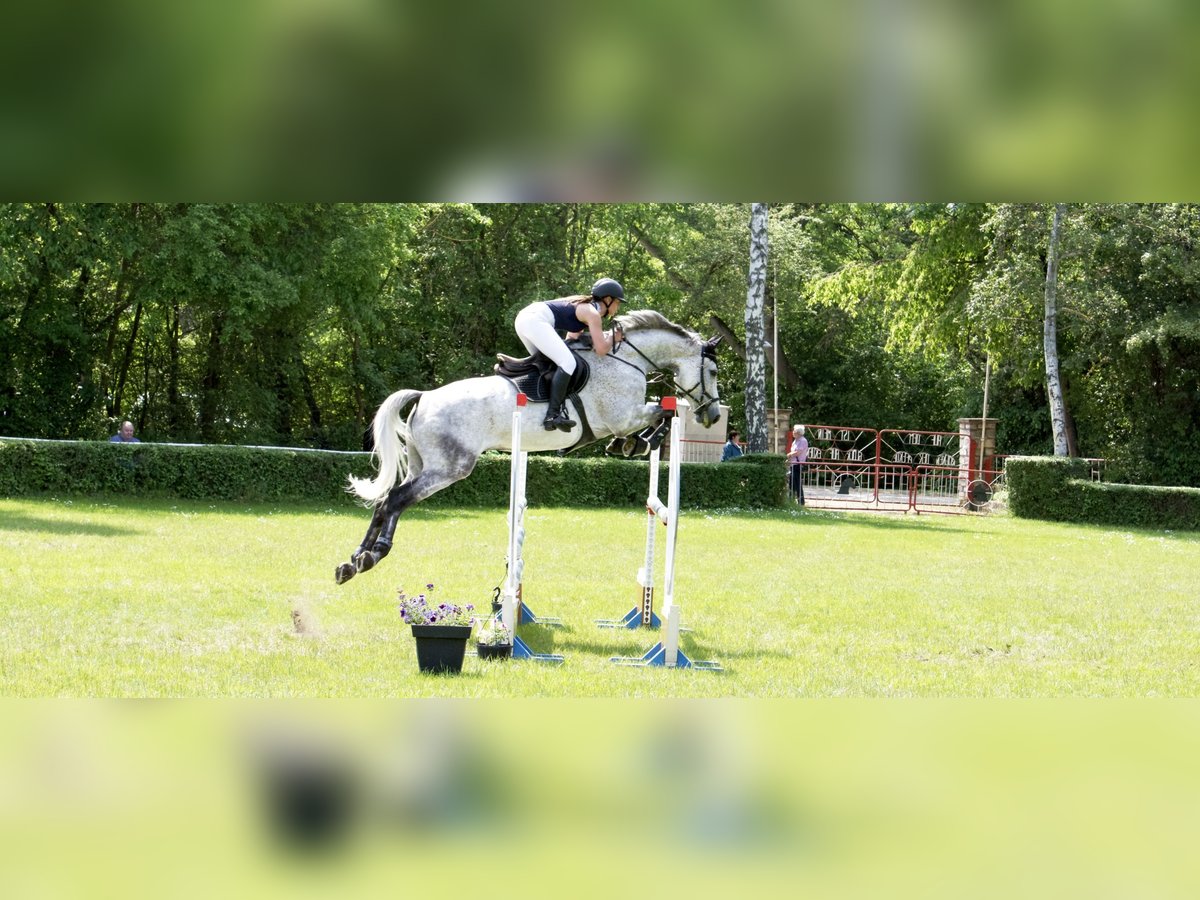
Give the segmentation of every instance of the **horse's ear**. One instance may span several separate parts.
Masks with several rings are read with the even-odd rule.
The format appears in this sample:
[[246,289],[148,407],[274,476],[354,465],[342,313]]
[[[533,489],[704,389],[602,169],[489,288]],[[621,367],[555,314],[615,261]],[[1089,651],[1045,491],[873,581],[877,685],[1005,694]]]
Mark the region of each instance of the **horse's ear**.
[[702,351],[703,356],[716,360],[716,349],[722,338],[722,336],[718,334],[704,343]]

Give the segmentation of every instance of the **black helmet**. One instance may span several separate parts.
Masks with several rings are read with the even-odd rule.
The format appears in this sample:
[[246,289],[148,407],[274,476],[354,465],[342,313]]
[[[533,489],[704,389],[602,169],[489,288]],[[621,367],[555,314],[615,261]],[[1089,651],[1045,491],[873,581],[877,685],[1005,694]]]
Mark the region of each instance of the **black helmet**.
[[591,296],[597,298],[612,297],[618,300],[624,300],[624,291],[620,283],[613,279],[609,278],[601,278],[591,287]]

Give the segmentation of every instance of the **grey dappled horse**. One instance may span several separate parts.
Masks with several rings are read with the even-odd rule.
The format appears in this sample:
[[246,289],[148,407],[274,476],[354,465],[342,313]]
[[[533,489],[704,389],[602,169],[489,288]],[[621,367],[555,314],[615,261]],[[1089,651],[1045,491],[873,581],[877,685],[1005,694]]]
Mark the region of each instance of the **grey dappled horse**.
[[[374,479],[349,478],[352,492],[375,507],[367,533],[347,563],[337,566],[335,579],[340,584],[376,565],[391,549],[398,518],[405,509],[471,474],[483,451],[510,450],[516,387],[505,377],[487,376],[461,380],[427,392],[405,389],[391,394],[376,412],[373,428],[378,473]],[[647,402],[647,377],[659,371],[670,374],[680,394],[690,398],[696,420],[707,428],[720,417],[715,350],[719,337],[707,341],[653,311],[639,310],[615,318],[625,337],[614,351],[602,358],[584,350],[592,374],[578,396],[594,438],[631,436],[659,422],[665,415],[657,402]],[[545,403],[530,403],[531,411],[522,417],[521,447],[528,451],[562,450],[577,445],[584,431],[581,422],[569,431],[546,430],[542,423]],[[402,414],[412,406],[406,420]]]

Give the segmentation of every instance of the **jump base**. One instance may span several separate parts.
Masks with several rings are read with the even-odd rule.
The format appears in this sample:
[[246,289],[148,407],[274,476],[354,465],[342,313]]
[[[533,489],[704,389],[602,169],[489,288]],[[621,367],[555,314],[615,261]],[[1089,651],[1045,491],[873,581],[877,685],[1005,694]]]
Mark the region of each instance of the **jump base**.
[[[624,666],[647,667],[653,666],[662,667],[668,667],[666,661],[666,650],[661,642],[655,645],[641,657],[611,657],[609,662]],[[676,662],[673,668],[689,668],[708,671],[723,671],[723,667],[715,661],[702,661],[689,659],[683,651],[679,650],[676,655]]]

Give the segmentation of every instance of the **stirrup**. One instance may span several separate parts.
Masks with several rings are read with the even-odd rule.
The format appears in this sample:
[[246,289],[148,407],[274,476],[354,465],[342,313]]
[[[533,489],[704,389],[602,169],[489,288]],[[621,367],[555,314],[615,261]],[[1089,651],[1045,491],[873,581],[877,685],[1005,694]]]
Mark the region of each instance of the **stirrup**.
[[568,418],[563,410],[560,409],[556,414],[552,416],[548,415],[543,422],[544,430],[551,431],[557,429],[565,431],[569,431],[576,426],[576,423]]

